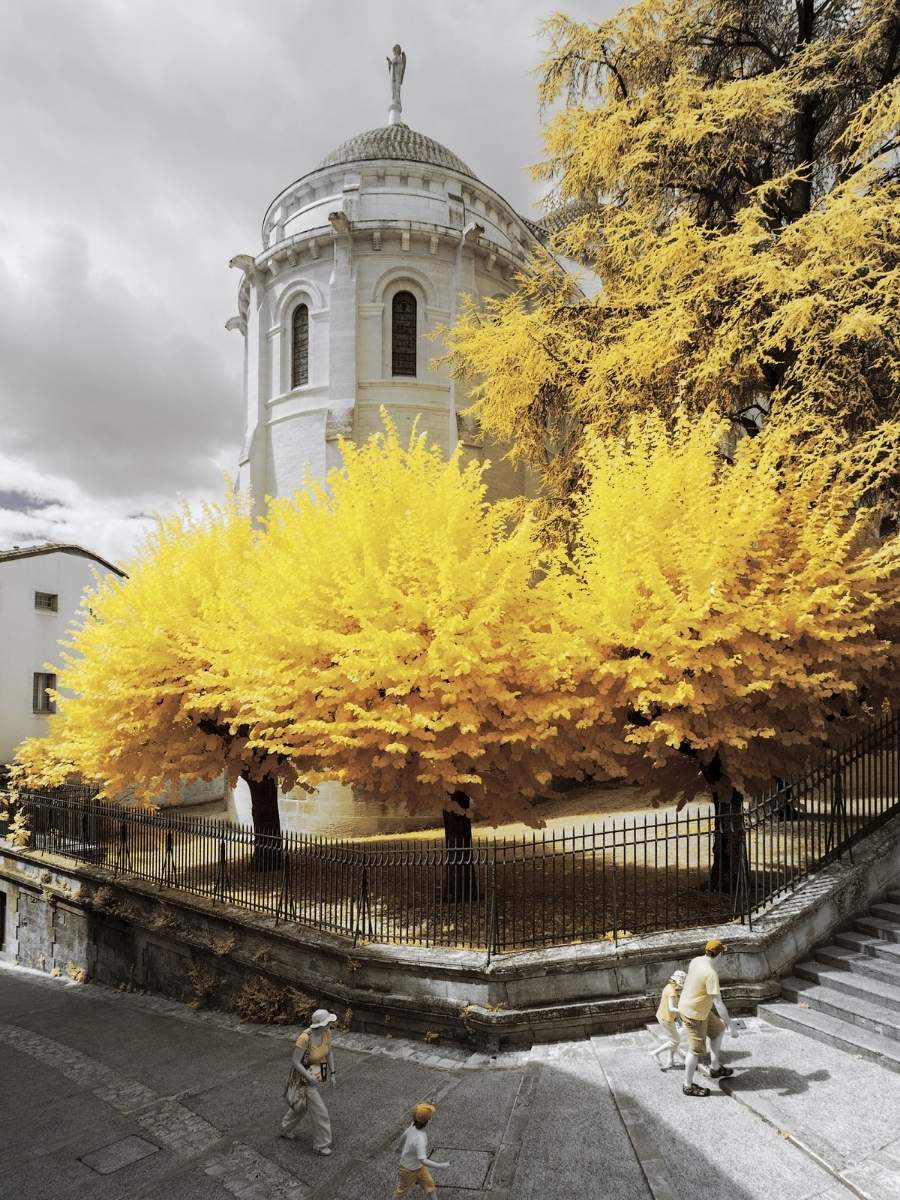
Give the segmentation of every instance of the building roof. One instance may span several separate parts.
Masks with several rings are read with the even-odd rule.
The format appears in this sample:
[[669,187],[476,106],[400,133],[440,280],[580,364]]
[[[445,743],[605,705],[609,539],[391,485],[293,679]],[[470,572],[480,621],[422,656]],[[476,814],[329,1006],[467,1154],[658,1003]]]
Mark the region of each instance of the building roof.
[[7,550],[0,549],[0,563],[7,561],[49,554],[58,552],[82,556],[93,560],[105,568],[122,577],[126,576],[125,572],[96,553],[74,544],[46,543],[46,544],[21,547],[15,546]]
[[401,123],[370,130],[359,134],[338,146],[319,163],[316,170],[332,166],[370,160],[400,160],[444,167],[475,179],[475,174],[461,159],[441,144]]

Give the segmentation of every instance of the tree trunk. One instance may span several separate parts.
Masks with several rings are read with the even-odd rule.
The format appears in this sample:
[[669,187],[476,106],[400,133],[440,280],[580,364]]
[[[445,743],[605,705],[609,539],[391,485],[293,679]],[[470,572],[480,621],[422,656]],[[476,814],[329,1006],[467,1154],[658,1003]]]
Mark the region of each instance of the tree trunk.
[[279,866],[281,859],[281,834],[278,804],[278,793],[277,780],[269,775],[260,780],[250,778],[246,772],[241,775],[250,789],[252,818],[254,833],[254,849],[251,861],[254,871],[270,871]]
[[[471,821],[467,811],[460,813],[454,809],[446,808],[442,811],[448,864],[445,895],[448,902],[455,903],[477,900],[479,895],[477,875],[473,863],[473,845]],[[450,798],[465,810],[471,806],[468,794],[457,790]]]
[[723,783],[721,762],[717,753],[708,765],[701,767],[702,774],[709,785],[714,804],[713,852],[707,889],[734,895],[737,889],[742,864],[747,864],[747,851],[743,819],[743,794],[726,782]]
[[709,884],[711,890],[732,894],[736,891],[742,861],[746,861],[746,847],[743,823],[743,797],[741,792],[725,787],[714,792],[715,817],[714,821],[713,858],[710,871]]
[[804,813],[793,804],[793,787],[780,777],[776,777],[775,781],[776,793],[783,793],[780,797],[772,815],[775,820],[791,821],[800,819]]

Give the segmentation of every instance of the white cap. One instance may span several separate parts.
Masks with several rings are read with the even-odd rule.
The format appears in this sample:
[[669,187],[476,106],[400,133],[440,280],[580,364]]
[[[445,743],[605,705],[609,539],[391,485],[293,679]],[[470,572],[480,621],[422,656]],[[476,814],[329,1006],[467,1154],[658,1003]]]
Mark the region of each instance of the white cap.
[[337,1015],[325,1009],[318,1009],[313,1012],[309,1027],[312,1028],[319,1028],[327,1026],[338,1021]]

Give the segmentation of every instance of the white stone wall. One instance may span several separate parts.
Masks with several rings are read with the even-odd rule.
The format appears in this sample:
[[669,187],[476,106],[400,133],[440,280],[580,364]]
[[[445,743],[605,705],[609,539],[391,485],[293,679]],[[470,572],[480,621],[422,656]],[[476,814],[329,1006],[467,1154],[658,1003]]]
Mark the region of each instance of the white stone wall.
[[[444,365],[436,362],[445,349],[435,331],[452,322],[463,293],[482,298],[509,293],[533,237],[523,221],[491,188],[447,168],[384,161],[326,168],[301,179],[278,197],[265,215],[262,253],[242,259],[241,315],[230,324],[245,331],[247,432],[239,469],[240,487],[251,489],[260,509],[267,495],[287,495],[302,486],[305,471],[320,479],[339,459],[338,437],[348,437],[360,444],[381,428],[384,407],[405,438],[414,425],[445,451],[452,440],[450,411],[460,412],[469,402]],[[400,290],[412,291],[418,303],[417,376],[393,378],[391,371],[391,301]],[[533,482],[526,472],[502,461],[505,447],[485,447],[468,423],[456,423],[466,456],[491,457],[491,493],[500,497],[531,490]],[[301,302],[309,309],[309,383],[291,389],[291,333],[293,312]],[[480,226],[463,243],[463,231],[473,222]]]
[[[66,552],[56,551],[34,556],[0,561],[0,763],[11,761],[17,744],[28,736],[42,736],[46,733],[47,717],[32,712],[33,673],[44,671],[46,662],[60,663],[61,648],[58,643],[73,622],[80,620],[79,602],[86,587],[93,585],[95,571],[102,576],[109,575],[108,570],[90,558]],[[35,591],[58,595],[58,612],[49,612],[35,609]]]

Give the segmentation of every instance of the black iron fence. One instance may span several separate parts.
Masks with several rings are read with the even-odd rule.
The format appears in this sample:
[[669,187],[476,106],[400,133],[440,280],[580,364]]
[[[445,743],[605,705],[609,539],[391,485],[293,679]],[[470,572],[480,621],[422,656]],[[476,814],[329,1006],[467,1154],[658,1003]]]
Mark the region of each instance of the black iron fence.
[[55,853],[158,886],[249,909],[275,918],[365,941],[479,949],[490,953],[593,941],[736,920],[747,921],[835,857],[851,851],[853,843],[900,809],[900,713],[882,720],[804,775],[744,803],[738,812],[717,811],[711,804],[615,818],[573,830],[536,832],[515,837],[478,837],[470,848],[419,839],[343,840],[286,833],[277,838],[255,834],[252,829],[171,810],[149,811],[98,801],[88,788],[62,788],[50,793],[20,792],[10,798],[10,818],[17,811],[23,818],[18,836],[31,850]]

